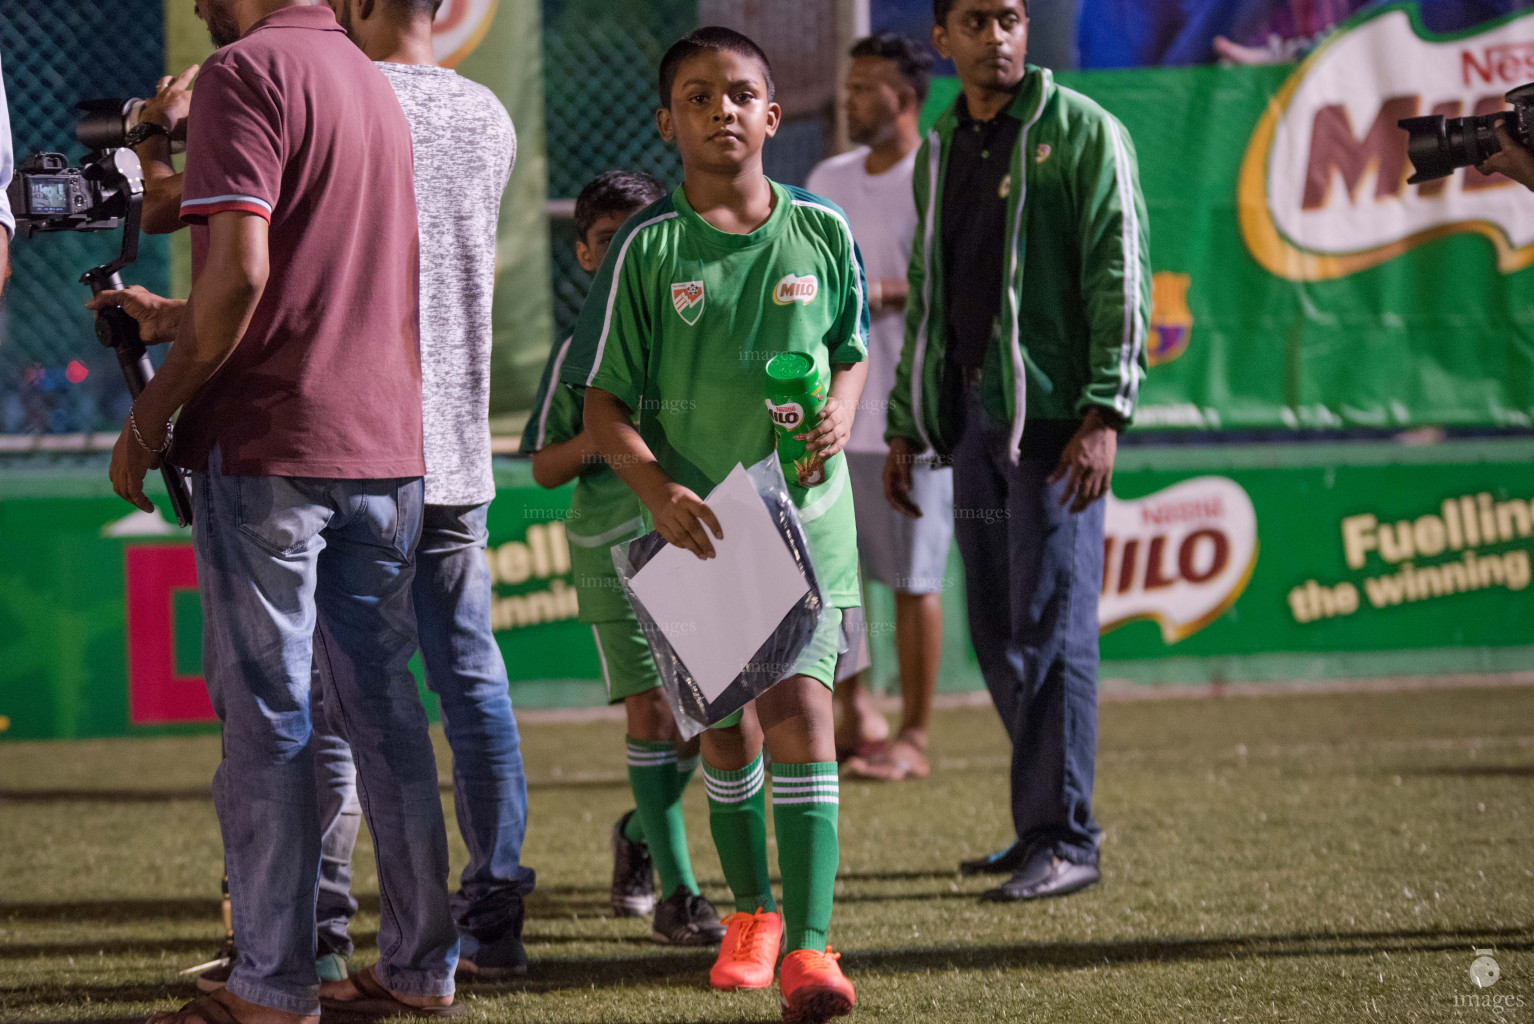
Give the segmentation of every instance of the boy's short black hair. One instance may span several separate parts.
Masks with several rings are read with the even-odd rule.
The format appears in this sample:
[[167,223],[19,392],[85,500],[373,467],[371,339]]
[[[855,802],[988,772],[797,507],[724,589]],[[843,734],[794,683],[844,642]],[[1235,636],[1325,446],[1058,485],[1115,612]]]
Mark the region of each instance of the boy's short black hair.
[[659,95],[661,108],[669,108],[677,70],[684,61],[703,52],[731,52],[753,59],[760,64],[765,81],[768,102],[775,100],[775,83],[770,63],[764,51],[750,38],[730,28],[719,26],[707,26],[698,29],[671,46],[661,60],[659,74]]
[[574,216],[578,239],[584,242],[591,227],[602,218],[615,214],[629,214],[651,204],[665,195],[666,189],[656,178],[642,171],[611,170],[597,177],[584,186],[576,200]]
[[[957,0],[934,0],[934,21],[937,26],[946,26],[947,19]],[[1021,0],[1025,15],[1028,10],[1028,0]]]
[[854,59],[866,57],[880,58],[893,61],[899,73],[913,89],[920,103],[926,100],[930,86],[929,75],[933,60],[926,47],[904,36],[892,32],[884,31],[857,41],[851,49],[850,56]]

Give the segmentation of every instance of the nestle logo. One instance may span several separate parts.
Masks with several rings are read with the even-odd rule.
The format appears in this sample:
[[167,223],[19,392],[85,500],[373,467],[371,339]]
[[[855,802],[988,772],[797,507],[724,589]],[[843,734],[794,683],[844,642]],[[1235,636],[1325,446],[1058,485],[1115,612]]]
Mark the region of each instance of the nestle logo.
[[1476,51],[1465,49],[1461,51],[1461,66],[1464,85],[1501,83],[1507,85],[1522,84],[1534,76],[1534,41],[1493,45],[1485,47],[1478,58]]
[[785,429],[791,429],[797,427],[804,421],[805,411],[799,404],[790,402],[783,405],[774,405],[769,400],[767,404],[770,411],[771,418],[775,425]]
[[1223,515],[1223,504],[1218,497],[1173,503],[1155,504],[1147,504],[1141,507],[1140,512],[1142,523],[1147,526],[1167,526],[1179,523],[1202,522],[1220,519]]

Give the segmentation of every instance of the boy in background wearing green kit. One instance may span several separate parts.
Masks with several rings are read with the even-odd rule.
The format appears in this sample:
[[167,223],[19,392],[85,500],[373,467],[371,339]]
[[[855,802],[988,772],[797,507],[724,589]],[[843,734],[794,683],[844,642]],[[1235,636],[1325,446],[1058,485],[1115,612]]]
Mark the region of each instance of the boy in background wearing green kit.
[[[689,946],[716,945],[726,932],[710,902],[701,895],[689,860],[681,796],[698,763],[698,740],[682,746],[648,645],[614,568],[609,547],[643,535],[642,507],[627,486],[603,463],[582,423],[580,396],[559,382],[560,370],[572,343],[569,338],[552,349],[521,445],[522,454],[531,455],[535,481],[551,489],[577,479],[566,528],[582,620],[592,628],[610,701],[625,703],[629,776],[636,804],[613,828],[614,871],[611,902],[618,917],[644,917],[654,911],[653,938],[660,943]],[[587,184],[576,201],[577,261],[589,273],[599,269],[613,236],[631,215],[664,195],[662,184],[646,174],[611,170]],[[657,904],[652,872],[658,872],[665,898]]]
[[684,166],[684,185],[631,219],[617,235],[581,315],[560,379],[586,389],[584,420],[600,453],[644,504],[647,517],[667,541],[707,559],[724,535],[703,498],[739,464],[754,464],[774,452],[774,427],[765,407],[766,365],[774,355],[790,351],[806,354],[831,387],[819,421],[799,436],[826,459],[824,479],[808,487],[789,481],[826,605],[808,650],[752,705],[769,753],[784,909],[778,915],[768,876],[762,743],[738,721],[705,731],[702,747],[712,833],[736,904],[709,980],[716,989],[763,988],[771,985],[781,943],[787,948],[779,977],[784,1020],[821,1022],[851,1012],[856,996],[827,945],[837,862],[838,785],[831,690],[842,639],[843,610],[860,610],[853,501],[843,451],[864,383],[868,318],[860,259],[842,211],[818,196],[771,182],[763,174],[761,148],[781,118],[768,59],[753,41],[727,28],[703,28],[673,46],[661,61],[658,127],[663,138],[676,143]]

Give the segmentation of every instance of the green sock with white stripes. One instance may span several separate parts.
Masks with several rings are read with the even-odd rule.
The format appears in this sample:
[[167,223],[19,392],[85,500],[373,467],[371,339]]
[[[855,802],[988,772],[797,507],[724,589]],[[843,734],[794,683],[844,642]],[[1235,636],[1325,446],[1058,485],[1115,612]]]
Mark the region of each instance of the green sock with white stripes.
[[628,738],[627,743],[628,772],[637,809],[629,822],[640,821],[642,829],[642,841],[646,844],[659,878],[661,898],[668,898],[680,885],[695,895],[699,892],[688,854],[685,825],[681,802],[682,786],[679,778],[675,745],[669,742],[651,742]]
[[804,949],[824,952],[831,918],[836,873],[839,859],[838,834],[839,787],[838,770],[835,761],[803,764],[772,764],[773,808],[783,892],[785,952]]
[[763,763],[760,753],[751,764],[738,771],[716,769],[704,761],[703,770],[709,801],[711,830],[725,876],[733,894],[735,910],[741,912],[776,911],[768,872],[766,842],[766,814]]
[[[700,755],[695,754],[685,758],[678,756],[677,768],[679,792],[685,792],[701,762]],[[643,821],[636,805],[635,812],[628,817],[622,834],[632,842],[645,843],[645,837]]]

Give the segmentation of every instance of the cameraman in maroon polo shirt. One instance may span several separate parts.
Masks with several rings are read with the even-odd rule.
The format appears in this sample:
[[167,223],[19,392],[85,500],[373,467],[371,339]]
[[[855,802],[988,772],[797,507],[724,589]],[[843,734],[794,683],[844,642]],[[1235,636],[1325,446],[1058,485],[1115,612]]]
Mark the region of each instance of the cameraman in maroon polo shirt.
[[418,242],[409,126],[388,83],[339,28],[329,7],[299,0],[196,0],[219,51],[204,64],[192,99],[181,215],[192,227],[194,284],[177,336],[158,374],[136,402],[112,454],[113,489],[146,511],[143,476],[164,458],[193,472],[195,546],[205,627],[204,674],[224,728],[224,756],[213,782],[241,955],[226,987],[158,1020],[287,1024],[318,1020],[314,894],[320,851],[309,696],[313,661],[325,662],[326,705],[339,710],[353,743],[367,815],[377,849],[383,908],[372,1010],[458,1015],[452,999],[457,940],[447,900],[448,854],[434,759],[409,662],[417,643],[411,589],[413,550],[421,529],[423,460],[418,336]]

